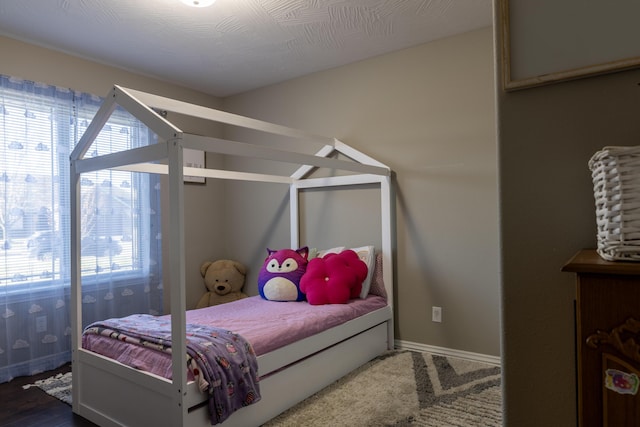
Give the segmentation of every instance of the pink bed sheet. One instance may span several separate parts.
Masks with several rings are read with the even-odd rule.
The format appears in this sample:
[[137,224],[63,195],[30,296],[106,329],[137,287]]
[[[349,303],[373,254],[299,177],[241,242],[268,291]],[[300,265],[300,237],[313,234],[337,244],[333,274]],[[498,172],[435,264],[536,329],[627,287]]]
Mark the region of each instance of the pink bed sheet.
[[[252,297],[221,305],[188,311],[186,315],[186,323],[195,323],[223,328],[238,333],[250,342],[258,356],[305,338],[386,306],[386,300],[378,296],[370,295],[365,299],[355,299],[346,304],[311,305],[306,302],[280,302],[268,301],[258,296]],[[171,379],[171,357],[165,353],[93,334],[86,334],[81,338],[83,348],[111,358],[129,366]]]

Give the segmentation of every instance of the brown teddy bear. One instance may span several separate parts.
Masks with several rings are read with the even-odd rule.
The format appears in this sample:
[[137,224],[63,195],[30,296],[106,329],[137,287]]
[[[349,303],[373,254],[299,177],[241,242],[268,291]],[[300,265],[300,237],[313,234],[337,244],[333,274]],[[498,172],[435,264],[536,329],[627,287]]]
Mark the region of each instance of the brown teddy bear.
[[207,292],[201,297],[196,306],[197,309],[229,302],[249,297],[242,292],[246,275],[246,267],[237,261],[227,260],[218,260],[216,261],[208,261],[202,264],[201,268],[201,272]]

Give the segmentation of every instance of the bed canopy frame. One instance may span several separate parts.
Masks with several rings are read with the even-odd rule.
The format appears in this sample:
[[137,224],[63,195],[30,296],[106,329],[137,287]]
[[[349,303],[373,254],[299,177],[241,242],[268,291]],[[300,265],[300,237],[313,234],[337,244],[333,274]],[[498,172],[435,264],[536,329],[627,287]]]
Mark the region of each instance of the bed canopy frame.
[[[393,310],[394,276],[392,259],[394,236],[392,173],[389,167],[336,139],[308,134],[299,130],[115,85],[111,90],[70,156],[71,184],[71,264],[73,399],[73,411],[101,425],[123,425],[112,413],[121,410],[127,399],[138,399],[132,408],[155,409],[155,416],[162,425],[200,425],[207,417],[194,417],[192,411],[201,397],[195,386],[188,384],[186,369],[186,351],[172,351],[173,380],[168,380],[124,366],[93,353],[82,349],[82,280],[80,266],[80,220],[81,174],[107,169],[168,175],[170,256],[163,259],[168,260],[173,348],[186,348],[185,328],[186,322],[184,211],[184,176],[278,183],[290,186],[290,247],[300,247],[300,226],[299,195],[301,190],[377,184],[380,190],[381,228],[381,247],[383,274],[388,301],[386,310],[369,317],[368,322],[376,325],[375,338],[362,338],[357,325],[347,327],[351,332],[328,333],[314,340],[314,344],[281,349],[271,359],[260,362],[260,376],[300,361],[297,376],[272,380],[277,394],[287,394],[280,390],[292,387],[286,382],[298,378],[309,385],[301,385],[295,396],[283,398],[252,414],[233,414],[230,423],[262,423],[384,351],[394,347]],[[314,155],[272,148],[257,144],[191,134],[183,131],[169,120],[166,111],[274,135],[292,138],[302,144],[314,143],[323,145]],[[84,157],[118,105],[142,122],[158,136],[158,142],[151,145],[89,158]],[[188,148],[212,153],[286,162],[300,166],[291,176],[284,176],[217,169],[187,167],[183,165],[183,150]],[[350,172],[341,176],[313,177],[312,173],[318,167]],[[130,417],[130,423],[154,424],[148,413],[142,418]],[[309,371],[323,366],[336,371],[328,375],[324,372],[313,373]],[[324,348],[329,348],[322,360],[312,355]],[[333,367],[337,355],[344,361],[339,368]],[[337,152],[348,158],[334,158]],[[344,342],[351,346],[340,349]],[[309,379],[321,375],[322,380]],[[379,344],[381,334],[384,345]]]

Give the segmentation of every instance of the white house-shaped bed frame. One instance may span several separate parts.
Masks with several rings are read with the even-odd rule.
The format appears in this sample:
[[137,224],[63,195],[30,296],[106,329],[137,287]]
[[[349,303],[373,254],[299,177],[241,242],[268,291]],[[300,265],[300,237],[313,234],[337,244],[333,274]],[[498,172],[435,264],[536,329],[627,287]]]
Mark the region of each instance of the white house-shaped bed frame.
[[[233,414],[224,425],[259,425],[371,359],[394,346],[393,323],[393,278],[392,247],[394,243],[392,175],[389,168],[336,139],[316,136],[294,129],[126,88],[114,86],[71,155],[71,249],[73,411],[103,426],[131,425],[204,426],[209,424],[206,406],[196,385],[187,381],[186,351],[172,351],[173,380],[169,380],[131,368],[81,348],[82,322],[82,280],[80,268],[80,174],[105,169],[114,169],[168,175],[169,199],[169,235],[171,250],[168,279],[171,290],[172,348],[186,348],[186,311],[184,241],[184,176],[281,183],[290,187],[291,248],[299,247],[299,192],[304,189],[379,184],[381,198],[381,248],[384,279],[388,302],[387,307],[258,358],[262,400]],[[324,146],[314,155],[290,152],[253,144],[185,133],[163,116],[164,110],[271,134],[295,138],[302,143],[319,142]],[[88,158],[84,156],[117,106],[121,106],[158,135],[158,143],[125,151]],[[183,167],[183,152],[187,148],[222,154],[288,162],[301,165],[291,176],[283,176],[187,167]],[[316,167],[348,171],[353,174],[319,178],[309,177]],[[336,151],[352,160],[329,158]]]

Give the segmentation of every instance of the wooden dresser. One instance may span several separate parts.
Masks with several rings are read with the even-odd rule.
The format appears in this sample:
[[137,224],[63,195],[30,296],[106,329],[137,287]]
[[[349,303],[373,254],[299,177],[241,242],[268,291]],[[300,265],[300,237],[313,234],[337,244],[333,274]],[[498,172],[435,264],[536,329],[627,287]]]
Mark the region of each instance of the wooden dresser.
[[578,365],[578,418],[580,427],[598,426],[613,427],[640,427],[640,305],[640,262],[611,262],[603,260],[594,250],[581,250],[563,267],[563,271],[577,273],[576,318],[577,361]]

